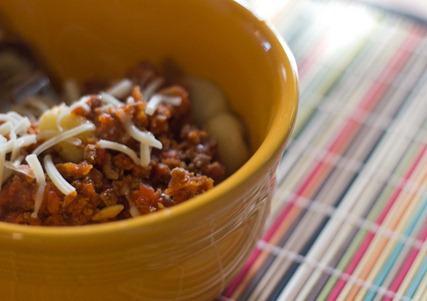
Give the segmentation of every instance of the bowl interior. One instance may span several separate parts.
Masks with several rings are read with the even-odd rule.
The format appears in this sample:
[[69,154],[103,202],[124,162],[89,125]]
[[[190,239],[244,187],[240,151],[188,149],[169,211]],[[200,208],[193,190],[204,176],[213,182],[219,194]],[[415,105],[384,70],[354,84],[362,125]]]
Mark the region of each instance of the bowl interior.
[[289,127],[294,108],[294,83],[285,80],[293,78],[292,67],[277,63],[281,52],[280,46],[275,40],[262,22],[256,23],[250,20],[252,16],[232,1],[204,0],[171,1],[167,0],[142,0],[110,1],[106,6],[104,1],[89,1],[85,0],[63,1],[49,0],[33,2],[29,1],[2,0],[0,4],[0,16],[11,30],[30,42],[41,58],[54,73],[61,78],[74,78],[80,80],[99,78],[121,77],[128,68],[142,60],[146,60],[158,63],[165,59],[172,59],[186,72],[213,80],[224,90],[229,99],[234,110],[243,118],[248,129],[253,150],[260,146],[278,112],[278,106],[283,104],[283,92],[289,92],[288,109],[288,115],[283,116],[283,127]]

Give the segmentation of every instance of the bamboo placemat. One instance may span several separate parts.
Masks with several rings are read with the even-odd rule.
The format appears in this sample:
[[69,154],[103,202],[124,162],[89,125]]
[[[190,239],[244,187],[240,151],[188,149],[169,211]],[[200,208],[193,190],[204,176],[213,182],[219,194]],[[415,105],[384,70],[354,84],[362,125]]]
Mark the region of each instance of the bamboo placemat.
[[360,4],[347,2],[302,0],[289,2],[274,21],[295,54],[299,67],[301,83],[300,113],[295,130],[278,171],[278,190],[273,202],[271,218],[265,233],[240,273],[230,284],[220,299],[231,300],[427,300],[427,28],[420,23]]

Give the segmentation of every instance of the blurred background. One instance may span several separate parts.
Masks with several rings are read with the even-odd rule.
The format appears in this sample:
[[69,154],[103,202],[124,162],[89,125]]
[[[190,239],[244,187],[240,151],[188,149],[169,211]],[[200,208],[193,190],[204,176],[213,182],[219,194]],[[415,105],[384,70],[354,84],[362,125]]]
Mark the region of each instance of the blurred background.
[[278,188],[273,204],[269,224],[264,235],[241,272],[225,290],[220,299],[227,300],[427,300],[427,0],[367,0],[363,1],[315,0],[253,0],[243,1],[262,17],[272,22],[293,51],[298,65],[300,77],[300,111],[295,129],[277,174]]

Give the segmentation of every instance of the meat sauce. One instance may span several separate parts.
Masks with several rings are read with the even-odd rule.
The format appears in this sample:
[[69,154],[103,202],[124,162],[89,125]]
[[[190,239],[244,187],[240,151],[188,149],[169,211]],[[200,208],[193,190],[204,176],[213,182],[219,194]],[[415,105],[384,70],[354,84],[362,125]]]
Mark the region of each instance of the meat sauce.
[[[61,174],[76,190],[75,194],[65,196],[56,187],[47,176],[42,205],[37,217],[32,216],[37,185],[35,179],[22,173],[15,172],[5,182],[0,192],[0,219],[7,222],[31,225],[62,226],[84,225],[126,219],[133,216],[147,214],[172,207],[209,190],[225,178],[225,166],[219,161],[216,142],[203,130],[196,126],[191,117],[191,104],[187,90],[182,86],[166,81],[158,90],[164,95],[179,96],[181,100],[179,105],[161,103],[151,116],[146,114],[147,100],[142,92],[149,82],[160,75],[152,68],[142,64],[128,75],[134,84],[129,95],[120,99],[126,104],[116,107],[107,107],[102,103],[99,94],[92,94],[87,103],[91,110],[75,109],[72,113],[84,117],[96,126],[95,132],[85,139],[78,147],[82,151],[83,159],[78,162],[70,162],[64,159],[56,149],[49,149],[46,153],[51,155],[56,167]],[[139,144],[126,132],[123,119],[131,120],[134,125],[141,129],[151,132],[163,145],[162,149],[152,149],[149,166],[137,165],[128,155],[112,150],[98,147],[97,142],[101,139],[118,142],[139,153]],[[96,92],[97,87],[106,88],[99,83],[87,85],[87,91]],[[36,134],[38,130],[36,122],[31,128]]]

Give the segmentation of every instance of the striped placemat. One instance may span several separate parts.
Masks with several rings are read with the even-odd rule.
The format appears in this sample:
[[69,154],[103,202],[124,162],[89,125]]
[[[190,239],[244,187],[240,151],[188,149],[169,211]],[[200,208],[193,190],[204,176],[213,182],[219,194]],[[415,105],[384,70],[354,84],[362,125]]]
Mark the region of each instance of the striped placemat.
[[359,4],[348,2],[299,0],[288,1],[282,13],[275,17],[274,21],[294,52],[299,65],[301,84],[301,102],[299,116],[294,133],[278,171],[278,190],[273,202],[271,218],[265,233],[242,270],[223,293],[221,300],[427,300],[427,29],[424,25]]

